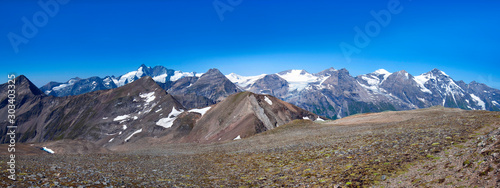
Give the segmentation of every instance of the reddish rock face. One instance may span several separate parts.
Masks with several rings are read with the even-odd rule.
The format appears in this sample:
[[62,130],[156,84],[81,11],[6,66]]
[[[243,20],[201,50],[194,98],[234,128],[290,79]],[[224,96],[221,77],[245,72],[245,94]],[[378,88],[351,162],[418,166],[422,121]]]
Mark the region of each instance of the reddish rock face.
[[271,96],[255,94],[250,92],[242,92],[230,96],[221,102],[213,106],[192,126],[193,128],[189,135],[179,140],[181,142],[200,142],[205,143],[219,141],[231,140],[238,137],[243,138],[281,126],[295,119],[305,119],[316,120],[318,116],[310,112]]

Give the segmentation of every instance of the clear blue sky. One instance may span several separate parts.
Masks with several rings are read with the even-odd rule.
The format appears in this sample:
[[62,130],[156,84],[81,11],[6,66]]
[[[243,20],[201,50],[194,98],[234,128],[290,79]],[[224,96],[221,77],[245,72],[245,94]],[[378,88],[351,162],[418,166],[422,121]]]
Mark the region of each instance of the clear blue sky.
[[[391,13],[391,21],[377,31],[372,22],[376,20],[370,12],[388,10],[388,5],[394,0],[320,0],[314,1],[272,0],[241,0],[240,4],[231,4],[226,0],[219,0],[219,8],[227,7],[233,10],[224,12],[221,19],[211,0],[188,1],[184,0],[123,0],[119,1],[101,0],[71,0],[54,11],[54,6],[49,6],[49,14],[33,0],[0,0],[0,60],[3,75],[12,72],[25,75],[39,86],[51,81],[63,82],[73,77],[83,77],[113,75],[117,76],[136,69],[143,63],[149,66],[162,65],[168,68],[189,72],[204,72],[210,68],[219,68],[225,75],[234,72],[241,75],[255,75],[265,73],[274,73],[288,69],[304,69],[313,73],[329,68],[347,68],[353,76],[372,72],[382,67],[391,72],[405,70],[416,76],[435,68],[441,69],[456,80],[463,80],[468,83],[474,80],[485,83],[496,88],[500,88],[500,46],[500,2],[492,0],[463,1],[401,0],[396,14]],[[350,56],[351,61],[347,61],[340,47],[341,42],[355,46],[355,26],[364,29],[371,24],[373,38],[369,36],[370,44],[359,46],[358,51]],[[34,25],[38,32],[31,31],[23,21],[23,16]],[[14,37],[18,45],[13,45],[11,41]]]

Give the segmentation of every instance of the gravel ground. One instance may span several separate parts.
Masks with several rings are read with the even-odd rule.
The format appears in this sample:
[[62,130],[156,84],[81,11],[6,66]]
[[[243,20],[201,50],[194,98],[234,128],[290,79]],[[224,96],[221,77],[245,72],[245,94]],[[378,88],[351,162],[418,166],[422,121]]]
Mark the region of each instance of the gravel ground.
[[[373,114],[379,118],[361,116],[363,120],[356,124],[356,117],[338,122],[313,123],[305,120],[299,120],[270,131],[248,138],[236,141],[199,145],[195,144],[149,145],[132,145],[133,150],[121,148],[111,153],[99,154],[90,154],[16,155],[17,181],[7,179],[7,165],[1,165],[0,186],[27,187],[197,187],[273,187],[277,186],[298,187],[368,187],[372,186],[395,187],[455,187],[459,186],[472,187],[476,186],[499,187],[499,161],[500,145],[497,137],[500,133],[500,112],[467,111],[439,108],[406,112]],[[0,155],[0,163],[6,164],[8,155]],[[387,119],[393,117],[406,117],[382,122],[377,119]]]

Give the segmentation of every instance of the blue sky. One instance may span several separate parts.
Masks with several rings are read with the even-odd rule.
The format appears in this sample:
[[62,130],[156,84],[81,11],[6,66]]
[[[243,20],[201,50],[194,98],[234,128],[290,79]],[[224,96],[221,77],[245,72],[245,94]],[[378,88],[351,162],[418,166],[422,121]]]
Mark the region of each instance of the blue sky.
[[[383,68],[391,72],[405,70],[416,76],[436,68],[441,69],[456,80],[463,80],[468,83],[475,80],[500,89],[500,56],[498,52],[500,39],[500,2],[491,0],[464,1],[398,0],[340,0],[336,1],[320,0],[315,1],[255,0],[200,0],[196,1],[174,0],[111,1],[93,0],[59,0],[56,10],[52,5],[47,11],[34,0],[0,0],[0,59],[3,75],[12,72],[25,75],[37,85],[41,86],[50,81],[64,82],[73,77],[85,78],[92,76],[120,75],[136,69],[143,63],[149,66],[162,65],[168,68],[188,72],[204,72],[210,68],[219,68],[224,74],[235,73],[248,76],[266,73],[274,73],[289,69],[304,69],[313,73],[332,67],[337,69],[347,68],[353,76],[367,73]],[[367,31],[373,36],[368,36],[369,43],[356,42],[360,35],[354,30],[356,26],[366,35]],[[347,44],[356,49],[347,59],[340,44]],[[388,12],[391,18],[380,16],[385,26],[372,15],[371,11],[381,15]],[[41,0],[41,2],[58,2],[54,0]],[[37,31],[29,30],[30,23]],[[215,1],[219,9],[214,8]]]

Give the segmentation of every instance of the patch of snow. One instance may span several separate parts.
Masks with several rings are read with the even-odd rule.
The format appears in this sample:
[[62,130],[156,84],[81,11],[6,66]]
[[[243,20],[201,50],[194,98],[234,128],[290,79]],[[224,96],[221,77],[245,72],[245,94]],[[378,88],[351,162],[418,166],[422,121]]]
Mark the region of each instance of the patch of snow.
[[185,73],[181,71],[176,71],[173,73],[175,74],[170,77],[170,81],[176,81],[180,79],[181,78],[186,77],[190,77],[194,76],[194,73],[190,72],[187,72]]
[[469,103],[471,102],[467,99],[464,100],[468,103]]
[[154,99],[155,101],[156,96],[154,96],[155,92],[154,91],[149,93],[144,94],[140,94],[140,97],[146,100],[144,101],[148,103],[153,101]]
[[51,154],[54,154],[55,152],[53,150],[46,147],[43,147],[42,150],[47,152]]
[[129,136],[125,139],[125,143],[126,142],[130,139],[133,137],[131,136],[135,136],[134,135],[139,133],[142,132],[142,128],[134,132]]
[[104,118],[101,118],[105,120],[109,118],[107,117],[103,117]]
[[165,128],[170,128],[173,124],[173,123],[177,117],[177,116],[183,112],[183,110],[176,110],[174,106],[171,112],[166,118],[162,118],[156,122],[156,125],[161,126]]
[[319,117],[315,120],[318,121],[326,121],[320,117]]
[[443,74],[445,76],[449,76],[445,73],[446,72],[440,71],[442,75]]
[[265,74],[263,74],[255,76],[241,76],[234,73],[230,73],[232,74],[226,75],[226,76],[230,81],[243,88],[246,88],[254,84],[257,80],[261,79],[267,75]]
[[[363,84],[358,81],[357,81],[360,85],[368,90],[379,93],[383,91],[382,90],[379,86],[393,73],[390,73],[384,69],[380,69],[370,74],[364,75],[361,76],[361,79],[365,80],[368,85]],[[379,75],[383,75],[383,80],[379,80],[381,79],[377,76],[381,76]]]
[[162,109],[163,108],[160,108],[154,112],[157,113],[161,111]]
[[104,85],[109,85],[113,80],[109,77],[107,77],[102,81],[106,84]]
[[108,142],[108,143],[113,141],[114,139],[115,138],[111,138]]
[[377,86],[373,85],[369,86],[362,84],[358,81],[357,82],[357,83],[368,90],[370,90],[374,92],[378,92],[379,90],[379,88]]
[[133,119],[136,120],[139,118],[136,116],[134,116]]
[[[138,71],[133,71],[128,73],[127,73],[121,76],[120,76],[119,80],[118,80],[116,85],[119,87],[125,85],[127,83],[133,82],[136,77],[136,73],[137,75]],[[142,70],[142,66],[140,69]]]
[[168,77],[168,75],[169,74],[165,73],[154,77],[153,78],[154,81],[162,83],[166,83],[166,77]]
[[421,98],[417,97],[417,99],[423,102],[425,102],[427,101],[423,98]]
[[273,103],[266,95],[265,97],[265,101],[270,105],[274,104]]
[[380,82],[380,80],[376,77],[368,77],[364,75],[360,77],[362,78],[362,79],[366,81],[367,81],[368,84],[372,86],[374,85],[378,85]]
[[211,107],[209,107],[211,106],[200,109],[192,109],[187,112],[193,112],[200,113],[202,117],[209,109],[210,111]]
[[51,89],[55,91],[57,91],[65,88],[72,85],[70,84],[62,84],[53,88]]
[[126,130],[127,128],[126,124],[125,126],[124,124],[122,127],[123,130]]
[[119,80],[115,78],[111,78],[115,85],[119,87]]
[[122,134],[122,131],[121,131],[117,134],[120,135]]
[[142,78],[143,73],[144,75],[143,69],[142,65],[141,68],[140,66],[136,73],[136,76],[140,78],[141,76]]
[[309,120],[309,117],[305,116],[302,118],[305,120]]
[[377,70],[373,73],[380,75],[384,75],[391,74],[391,73],[384,69],[379,69]]
[[241,138],[239,134],[237,137],[232,140],[240,140]]
[[374,72],[372,73],[374,74],[380,76],[378,75],[383,75],[384,79],[378,83],[380,84],[382,83],[391,75],[393,74],[384,69],[379,69]]
[[122,116],[118,116],[112,120],[115,121],[120,121],[120,123],[121,123],[128,120],[130,117],[130,115],[123,115]]
[[454,81],[450,79],[449,82],[450,83],[440,87],[445,87],[446,93],[450,93],[454,98],[454,95],[458,95],[463,93],[464,91],[461,87],[457,85]]
[[497,106],[500,106],[500,104],[498,102],[494,101],[492,101],[493,104]]
[[436,78],[432,75],[426,73],[418,76],[413,77],[414,81],[417,83],[420,88],[422,92],[424,92],[432,94],[432,93],[429,89],[425,87],[425,83],[431,79],[435,79]]
[[479,105],[477,106],[481,106],[482,108],[482,110],[486,110],[484,100],[483,102],[480,98],[473,94],[470,94],[470,95],[474,101]]
[[321,80],[319,84],[318,85],[322,88],[323,88],[322,84],[331,76],[324,76],[326,77],[321,78]]

